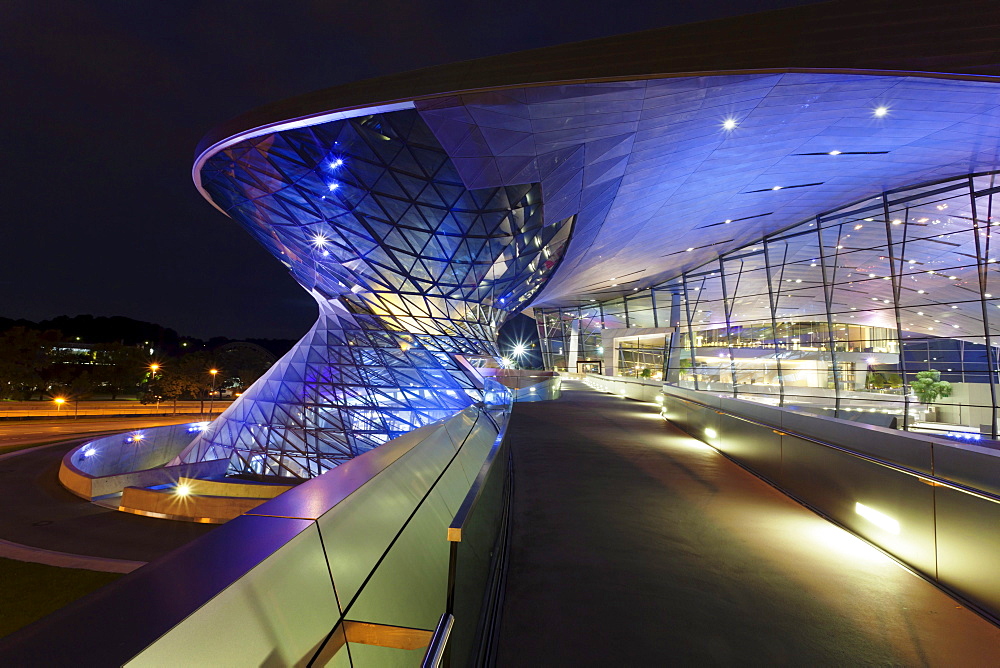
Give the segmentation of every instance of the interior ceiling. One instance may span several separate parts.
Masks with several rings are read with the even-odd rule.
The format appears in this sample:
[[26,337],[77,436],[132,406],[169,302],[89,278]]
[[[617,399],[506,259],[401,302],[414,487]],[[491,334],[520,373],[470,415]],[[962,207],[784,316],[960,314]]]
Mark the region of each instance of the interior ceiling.
[[997,168],[1000,149],[1000,85],[991,82],[909,76],[814,73],[785,73],[686,77],[518,88],[417,101],[416,105],[471,189],[537,181],[542,183],[546,220],[553,221],[579,215],[567,257],[533,306],[569,305],[613,296],[653,285],[738,247],[823,212],[879,192],[931,180]]

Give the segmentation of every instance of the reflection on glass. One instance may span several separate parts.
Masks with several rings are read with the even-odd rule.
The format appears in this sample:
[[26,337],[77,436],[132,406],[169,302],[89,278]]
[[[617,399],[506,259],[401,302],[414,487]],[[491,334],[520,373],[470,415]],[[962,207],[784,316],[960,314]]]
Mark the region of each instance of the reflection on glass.
[[[605,364],[605,373],[663,379],[665,383],[854,420],[940,434],[975,434],[995,439],[1000,318],[1000,252],[991,241],[1000,219],[994,208],[998,172],[951,179],[891,191],[814,217],[722,256],[708,264],[628,297],[592,305],[602,312],[601,329],[641,326],[654,328],[662,339],[615,338],[614,364]],[[953,386],[951,396],[924,403],[909,387],[920,371],[931,371]],[[541,323],[566,317],[569,309],[548,309],[538,316]],[[564,351],[574,343],[565,337]]]

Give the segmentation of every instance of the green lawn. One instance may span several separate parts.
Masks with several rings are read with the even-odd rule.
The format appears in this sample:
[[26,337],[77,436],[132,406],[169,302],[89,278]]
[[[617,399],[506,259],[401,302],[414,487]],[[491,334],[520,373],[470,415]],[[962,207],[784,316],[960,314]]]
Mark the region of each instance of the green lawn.
[[20,628],[121,577],[121,574],[98,572],[78,569],[64,568],[0,558],[0,637],[7,635]]

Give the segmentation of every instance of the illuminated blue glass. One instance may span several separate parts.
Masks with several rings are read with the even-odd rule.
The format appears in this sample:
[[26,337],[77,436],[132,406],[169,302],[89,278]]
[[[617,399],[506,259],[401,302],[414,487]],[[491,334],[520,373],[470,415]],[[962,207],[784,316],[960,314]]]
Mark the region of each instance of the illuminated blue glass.
[[412,429],[446,417],[482,399],[481,385],[461,358],[498,356],[495,337],[502,322],[536,295],[561,259],[575,218],[545,224],[541,187],[538,183],[467,190],[450,159],[416,111],[354,118],[245,140],[214,155],[202,170],[203,183],[213,200],[287,266],[296,280],[316,298],[321,315],[310,332],[184,451],[181,462],[230,456],[234,472],[301,477],[312,477]]

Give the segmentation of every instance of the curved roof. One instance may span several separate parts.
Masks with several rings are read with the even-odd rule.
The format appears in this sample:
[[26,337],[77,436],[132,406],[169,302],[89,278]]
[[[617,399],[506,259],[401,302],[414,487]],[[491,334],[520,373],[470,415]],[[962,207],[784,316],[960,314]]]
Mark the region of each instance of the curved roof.
[[805,70],[908,72],[948,75],[1000,77],[1000,15],[996,3],[985,0],[956,0],[945,4],[937,0],[915,0],[902,5],[894,0],[836,0],[828,2],[658,29],[512,53],[421,69],[333,87],[256,108],[215,128],[204,136],[195,152],[199,155],[225,139],[263,126],[335,110],[431,97],[454,92],[561,82],[760,70],[784,71]]
[[342,86],[260,108],[205,136],[194,175],[200,186],[200,164],[216,150],[245,138],[353,115],[416,108],[432,128],[471,189],[539,180],[544,190],[547,221],[577,215],[576,231],[565,262],[535,304],[564,304],[648,286],[749,241],[865,195],[926,180],[995,168],[1000,148],[1000,6],[982,1],[909,3],[902,14],[898,3],[848,1],[820,4],[547,48],[443,66]]

